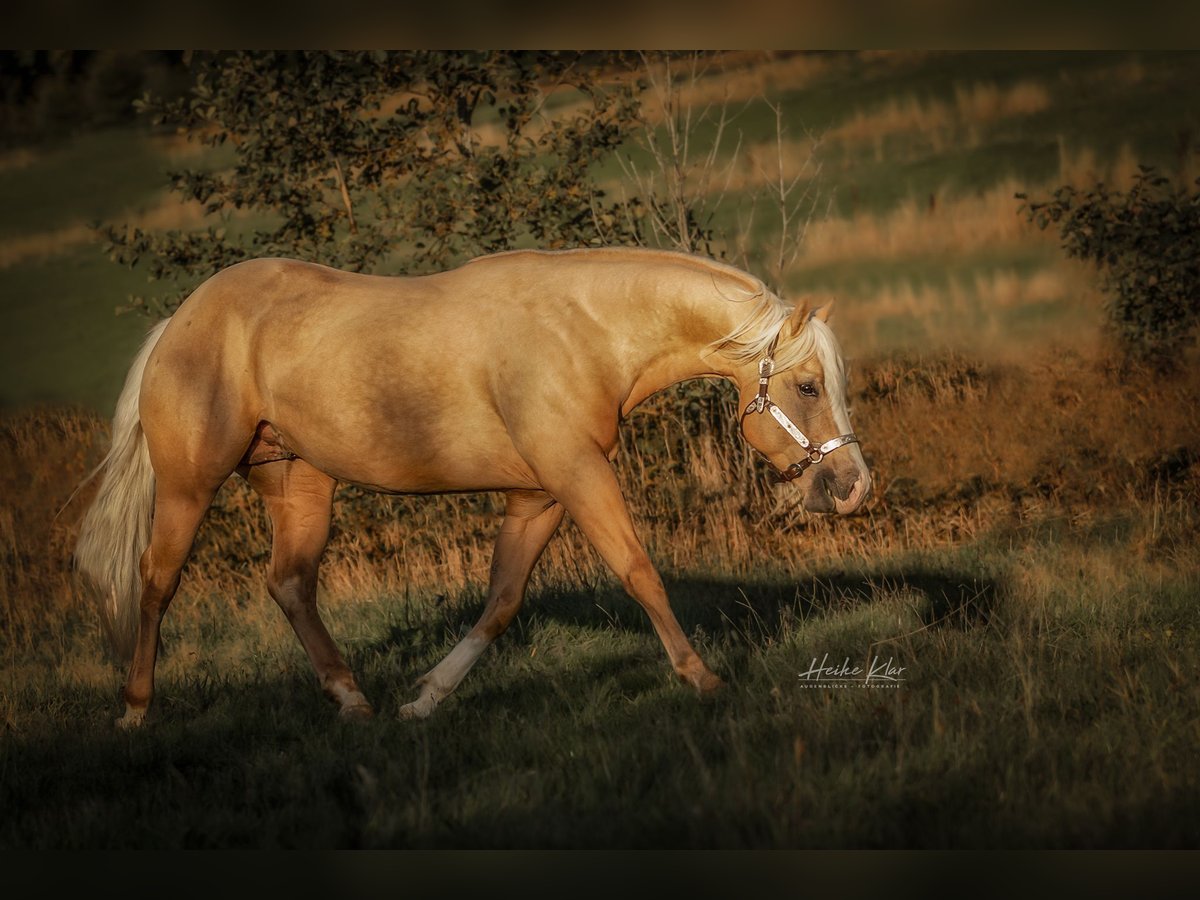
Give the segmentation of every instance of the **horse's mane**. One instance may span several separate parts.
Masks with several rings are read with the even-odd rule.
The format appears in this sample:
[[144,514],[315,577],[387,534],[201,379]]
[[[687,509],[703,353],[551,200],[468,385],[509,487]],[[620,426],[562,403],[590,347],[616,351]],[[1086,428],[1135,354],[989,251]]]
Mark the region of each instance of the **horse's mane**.
[[[753,303],[750,311],[738,326],[708,347],[710,351],[717,352],[736,363],[751,362],[764,356],[771,344],[794,311],[794,307],[788,305],[759,281],[756,290],[743,297],[722,296],[731,301]],[[776,372],[795,366],[813,356],[817,351],[815,330],[806,324],[794,338],[780,343],[775,349],[774,358]]]
[[[644,248],[606,248],[618,255],[633,253],[658,257],[672,263],[707,272],[717,293],[726,301],[752,304],[748,316],[734,329],[707,348],[737,363],[751,362],[762,357],[794,311],[794,307],[789,305],[769,289],[761,280],[734,266],[708,257],[676,251]],[[806,323],[797,335],[776,347],[774,358],[776,373],[795,366],[818,354],[819,333]]]
[[[590,247],[555,250],[522,249],[497,252],[470,262],[506,257],[529,256],[559,256],[582,255],[626,260],[632,256],[653,258],[708,273],[717,294],[728,302],[752,304],[746,318],[733,330],[708,346],[708,351],[719,353],[736,363],[750,362],[763,356],[794,309],[767,288],[761,280],[734,266],[701,255],[661,249],[621,247]],[[777,346],[774,358],[776,371],[781,371],[801,363],[817,353],[817,339],[813,328],[806,326],[792,339]]]

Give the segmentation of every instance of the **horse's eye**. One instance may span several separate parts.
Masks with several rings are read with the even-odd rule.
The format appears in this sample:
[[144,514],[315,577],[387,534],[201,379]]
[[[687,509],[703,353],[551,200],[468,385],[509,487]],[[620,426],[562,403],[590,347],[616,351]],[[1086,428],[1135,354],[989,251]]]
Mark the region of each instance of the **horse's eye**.
[[798,385],[798,391],[803,397],[813,398],[817,397],[819,393],[817,386],[809,381]]

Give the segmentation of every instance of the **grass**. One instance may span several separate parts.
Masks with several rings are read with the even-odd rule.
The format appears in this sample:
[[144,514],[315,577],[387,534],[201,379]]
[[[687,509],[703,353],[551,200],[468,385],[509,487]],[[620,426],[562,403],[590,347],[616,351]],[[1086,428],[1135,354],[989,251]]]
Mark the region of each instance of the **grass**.
[[[978,363],[960,355],[864,361],[853,400],[879,494],[864,517],[811,518],[757,482],[729,427],[686,440],[668,405],[635,418],[618,464],[625,489],[686,633],[730,686],[722,696],[702,702],[676,681],[642,611],[621,591],[571,525],[550,544],[522,614],[430,721],[397,721],[415,678],[443,656],[479,615],[498,505],[494,496],[372,499],[349,490],[339,494],[320,594],[327,622],[381,715],[367,726],[345,726],[318,692],[301,649],[262,586],[270,533],[259,505],[235,479],[210,513],[166,624],[154,723],[134,735],[113,730],[121,672],[107,661],[98,623],[64,570],[81,506],[48,520],[103,445],[103,424],[87,413],[28,413],[5,420],[0,546],[5,554],[4,682],[0,697],[0,847],[940,847],[1187,847],[1200,836],[1194,755],[1200,695],[1192,677],[1200,650],[1196,423],[1200,385],[1194,373],[1131,390],[1098,360],[1051,352],[1020,366]],[[813,689],[799,676],[826,653],[833,660],[894,660],[906,679],[897,689]],[[1131,421],[1161,443],[1134,450],[1110,438]]]
[[[903,588],[870,587],[878,573],[814,570],[815,583],[797,585],[795,571],[764,572],[759,581],[676,578],[667,582],[683,623],[731,684],[725,697],[701,704],[669,678],[655,639],[612,588],[539,591],[514,629],[430,722],[403,725],[387,715],[411,693],[407,682],[448,648],[476,603],[438,605],[394,596],[331,608],[336,633],[385,716],[365,728],[339,725],[317,693],[290,635],[251,624],[280,618],[259,601],[238,610],[207,609],[208,626],[172,628],[157,724],[134,737],[112,731],[112,694],[93,681],[68,678],[28,687],[15,700],[24,710],[4,749],[6,818],[0,840],[6,847],[971,847],[1190,846],[1196,841],[1194,746],[1197,697],[1186,677],[1198,640],[1193,579],[1081,592],[1076,573],[1042,582],[1037,590],[978,578],[981,568],[1009,566],[1007,553],[970,548],[941,558],[950,568],[932,575],[899,563]],[[897,691],[806,691],[797,677],[815,655],[860,657],[881,651],[906,666],[907,681]],[[1030,567],[1062,566],[1062,544],[1030,546]],[[1096,549],[1067,546],[1067,559],[1090,566]]]
[[34,231],[44,231],[79,220],[88,221],[118,214],[133,204],[148,200],[162,191],[164,175],[160,159],[144,136],[120,130],[111,130],[79,137],[38,158],[36,164],[0,170],[0,197],[9,211],[0,224],[0,237],[10,237]]
[[14,407],[34,403],[80,403],[94,409],[112,410],[129,364],[150,325],[141,315],[113,315],[129,295],[146,291],[145,275],[115,266],[93,245],[84,245],[49,260],[23,263],[0,270],[0,399],[2,406]]
[[[47,701],[44,713],[7,742],[4,847],[969,847],[1192,846],[1197,838],[1195,773],[1191,761],[1198,704],[1184,673],[1198,639],[1192,582],[1174,581],[1098,597],[1062,580],[1039,601],[1012,595],[955,596],[949,619],[925,622],[916,591],[827,590],[803,604],[788,594],[792,573],[772,573],[762,582],[737,585],[766,609],[748,621],[749,638],[720,617],[739,614],[734,586],[694,579],[669,582],[682,618],[732,683],[725,697],[701,704],[668,678],[655,641],[646,629],[612,622],[597,609],[621,604],[611,592],[543,593],[457,696],[427,722],[406,725],[386,716],[364,728],[336,724],[286,641],[250,641],[240,665],[173,657],[164,668],[160,721],[141,735],[119,735],[98,711],[111,708],[111,696],[93,686],[68,684],[21,699]],[[333,612],[367,692],[391,708],[409,696],[405,680],[448,646],[446,613],[393,598]],[[895,691],[806,691],[796,676],[821,652],[858,658],[881,639],[883,652],[906,666],[907,682]],[[219,632],[199,636],[207,647],[233,636]],[[77,724],[68,735],[57,724],[66,718]],[[241,616],[271,615],[252,605]]]
[[[852,361],[854,422],[876,482],[866,514],[837,520],[804,514],[791,491],[769,489],[734,433],[732,402],[716,389],[665,393],[629,418],[617,466],[624,490],[686,633],[729,689],[703,702],[677,682],[647,621],[569,522],[548,548],[515,624],[428,722],[399,722],[395,710],[415,696],[413,680],[440,659],[479,616],[501,502],[496,495],[387,498],[341,489],[319,594],[326,621],[380,715],[364,727],[339,723],[264,583],[271,533],[260,503],[234,478],[211,509],[166,622],[153,723],[133,735],[112,728],[123,671],[109,659],[97,617],[70,575],[69,558],[88,490],[62,508],[105,447],[107,417],[146,321],[110,312],[146,284],[63,231],[93,216],[169,217],[158,192],[171,152],[131,132],[105,132],[0,170],[0,197],[30,217],[0,226],[0,243],[44,231],[41,254],[0,259],[0,848],[420,847],[765,848],[814,847],[1028,848],[1193,847],[1200,838],[1200,779],[1193,752],[1200,734],[1200,583],[1200,381],[1194,359],[1172,380],[1111,366],[1097,343],[1099,299],[1088,271],[1061,260],[1054,237],[1021,225],[1011,193],[1098,174],[1119,180],[1134,158],[1176,164],[1199,58],[1194,54],[916,54],[784,58],[728,75],[739,98],[773,86],[793,126],[846,131],[825,144],[825,178],[837,201],[785,278],[790,293],[838,298],[835,326]],[[893,660],[906,679],[897,689],[812,688],[799,675],[823,657]],[[751,178],[727,199],[717,225],[733,228],[755,189]],[[774,137],[762,108],[739,121],[752,145]],[[757,252],[775,237],[761,216],[745,240]],[[905,127],[906,118],[942,129],[935,136]]]
[[0,239],[55,229],[77,223],[111,220],[153,203],[163,194],[168,170],[185,165],[196,166],[196,159],[177,162],[165,143],[149,138],[143,130],[111,129],[78,136],[39,154],[34,164],[0,169],[0,200],[7,212],[0,220]]
[[[64,403],[111,411],[132,356],[150,324],[138,315],[113,315],[131,296],[148,292],[145,273],[123,269],[109,262],[90,226],[101,221],[147,221],[160,228],[187,224],[189,214],[183,206],[176,212],[163,206],[167,170],[183,163],[176,158],[183,150],[138,130],[109,130],[75,137],[21,165],[0,170],[0,205],[9,212],[0,218],[0,406],[10,408],[33,404]],[[187,158],[189,166],[217,164],[219,157]]]

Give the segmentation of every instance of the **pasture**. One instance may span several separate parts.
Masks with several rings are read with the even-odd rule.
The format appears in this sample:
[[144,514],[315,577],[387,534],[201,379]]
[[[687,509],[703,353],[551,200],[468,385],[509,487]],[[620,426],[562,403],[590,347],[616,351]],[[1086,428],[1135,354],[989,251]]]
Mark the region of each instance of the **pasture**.
[[[810,225],[804,251],[786,274],[788,296],[837,297],[834,326],[850,358],[854,424],[876,483],[865,513],[841,519],[805,514],[786,487],[771,487],[736,435],[736,408],[715,384],[657,397],[631,416],[615,466],[683,629],[728,688],[703,701],[677,681],[647,620],[568,521],[537,567],[524,611],[450,698],[425,722],[397,720],[417,677],[444,656],[479,616],[502,500],[496,495],[377,498],[351,488],[339,490],[319,595],[328,625],[379,714],[368,724],[341,723],[315,685],[303,650],[264,588],[270,529],[261,506],[236,478],[218,495],[166,620],[153,722],[133,734],[114,729],[122,671],[109,657],[96,614],[72,583],[68,562],[88,490],[54,517],[103,452],[113,401],[146,322],[111,312],[144,278],[107,263],[79,223],[123,213],[172,228],[195,214],[170,208],[154,187],[177,147],[132,131],[107,132],[0,167],[0,197],[37,206],[33,224],[0,226],[0,385],[5,409],[0,427],[0,846],[7,848],[391,848],[1194,847],[1200,838],[1200,686],[1200,470],[1200,376],[1193,361],[1165,380],[1112,365],[1100,336],[1099,297],[1091,272],[1061,259],[1053,236],[1023,226],[1011,193],[1088,177],[1128,178],[1135,158],[1195,175],[1195,115],[1187,105],[1200,61],[1183,54],[956,54],[779,58],[725,73],[712,90],[778,98],[800,144],[801,124],[824,133],[824,185],[835,201]],[[903,682],[836,687],[804,675],[824,658],[893,665]],[[742,123],[751,152],[770,150],[770,122],[749,113]],[[720,208],[728,227],[737,225],[737,194]],[[768,244],[771,228],[760,216],[749,234]]]

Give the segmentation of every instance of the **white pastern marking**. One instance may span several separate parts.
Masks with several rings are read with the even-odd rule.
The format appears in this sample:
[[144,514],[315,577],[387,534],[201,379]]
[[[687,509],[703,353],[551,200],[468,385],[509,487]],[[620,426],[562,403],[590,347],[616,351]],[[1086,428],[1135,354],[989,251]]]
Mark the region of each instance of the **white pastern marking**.
[[431,670],[424,680],[427,685],[434,688],[440,699],[454,690],[490,643],[490,641],[468,635],[459,642],[441,662]]

